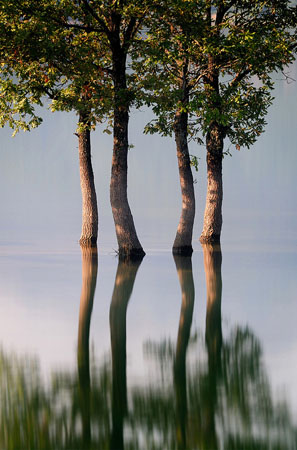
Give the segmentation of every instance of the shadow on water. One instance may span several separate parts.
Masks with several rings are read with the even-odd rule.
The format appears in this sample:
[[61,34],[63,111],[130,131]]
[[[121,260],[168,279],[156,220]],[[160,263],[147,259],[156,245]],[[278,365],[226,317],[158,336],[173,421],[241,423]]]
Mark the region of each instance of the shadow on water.
[[277,404],[273,399],[268,376],[264,367],[260,342],[248,327],[236,327],[222,334],[222,279],[221,274],[222,256],[220,246],[203,245],[207,299],[205,337],[195,330],[191,331],[195,296],[191,257],[174,257],[178,277],[181,289],[181,306],[176,343],[169,339],[159,342],[147,341],[143,346],[148,365],[154,369],[149,378],[137,384],[127,383],[126,360],[126,318],[128,305],[140,263],[130,263],[119,261],[111,300],[109,317],[110,321],[111,354],[99,363],[89,350],[89,336],[92,310],[97,278],[98,258],[97,249],[82,249],[82,285],[80,305],[77,353],[77,370],[54,372],[49,383],[43,382],[37,360],[29,357],[19,357],[0,349],[0,450],[21,449],[79,449],[140,450],[144,449],[213,450],[219,449],[232,450],[296,450],[296,427],[292,422],[287,403]]

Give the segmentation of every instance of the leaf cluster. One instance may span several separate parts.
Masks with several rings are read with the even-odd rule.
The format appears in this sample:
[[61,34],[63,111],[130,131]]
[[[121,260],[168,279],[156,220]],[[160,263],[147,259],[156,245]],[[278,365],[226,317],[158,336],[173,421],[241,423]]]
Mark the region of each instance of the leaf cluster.
[[[50,99],[50,110],[75,111],[88,117],[88,123],[94,127],[97,122],[110,121],[116,104],[125,107],[147,105],[153,108],[156,119],[146,126],[145,131],[172,135],[175,111],[183,111],[189,115],[188,128],[189,136],[201,143],[201,133],[205,136],[211,123],[215,122],[222,126],[233,144],[250,146],[264,129],[267,110],[272,100],[270,92],[273,88],[271,72],[282,69],[293,60],[296,46],[296,8],[287,0],[256,0],[252,2],[245,0],[148,0],[144,2],[124,0],[31,0],[0,0],[0,125],[7,123],[16,129],[30,129],[41,122],[34,108],[44,103],[45,98]],[[125,81],[119,87],[117,81],[118,60],[126,65]]]
[[201,134],[206,135],[210,125],[215,122],[222,127],[232,143],[249,147],[264,130],[266,113],[272,101],[271,92],[273,88],[272,72],[280,70],[293,61],[296,29],[296,9],[286,0],[227,1],[219,0],[211,1],[190,0],[162,2],[163,10],[154,11],[148,23],[148,34],[139,45],[138,52],[135,56],[134,66],[139,75],[144,101],[151,106],[156,115],[156,119],[146,126],[146,132],[158,132],[166,136],[172,133],[174,115],[177,110],[186,111],[189,116],[189,136],[200,139]]
[[[50,99],[50,110],[74,111],[88,116],[88,122],[94,126],[98,122],[111,119],[115,101],[113,62],[113,50],[119,46],[119,52],[126,52],[138,31],[138,22],[143,14],[139,2],[91,1],[83,1],[75,2],[67,0],[36,0],[30,1],[24,0],[12,1],[0,0],[0,56],[1,60],[0,81],[1,97],[7,98],[7,93],[12,101],[4,102],[1,110],[10,110],[11,121],[7,120],[7,114],[2,115],[1,125],[8,121],[10,126],[16,126],[18,122],[14,112],[20,110],[23,129],[30,128],[32,121],[26,121],[26,114],[33,114],[32,119],[36,118],[34,104],[43,104],[45,97]],[[133,77],[127,76],[128,84],[127,89],[117,89],[117,102],[132,104],[135,95],[132,87]],[[29,111],[27,103],[32,100]]]

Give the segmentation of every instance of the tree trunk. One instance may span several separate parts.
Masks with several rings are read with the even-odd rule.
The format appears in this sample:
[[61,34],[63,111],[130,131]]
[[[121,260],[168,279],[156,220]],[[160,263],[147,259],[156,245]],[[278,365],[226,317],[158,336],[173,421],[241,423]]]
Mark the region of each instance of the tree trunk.
[[222,171],[223,148],[224,138],[224,134],[221,127],[217,124],[212,124],[206,138],[207,156],[207,173],[208,177],[206,203],[203,230],[200,239],[200,243],[219,243],[220,239],[222,224],[222,206],[223,194]]
[[123,433],[124,418],[127,411],[127,392],[126,369],[126,316],[128,303],[132,292],[137,272],[141,262],[141,258],[136,261],[119,261],[110,308],[110,328],[111,338],[112,360],[112,421],[111,444],[111,448],[120,450],[124,448]]
[[182,302],[180,316],[178,333],[174,366],[174,385],[177,411],[176,412],[177,442],[178,448],[183,450],[187,448],[187,394],[186,371],[186,356],[190,335],[192,321],[195,293],[192,269],[191,257],[174,256],[177,271],[182,293]]
[[80,245],[94,245],[97,243],[98,229],[98,219],[97,200],[92,166],[91,157],[90,131],[87,120],[83,114],[81,114],[79,120],[79,124],[85,128],[78,133],[79,147],[80,182],[81,186],[82,200],[82,231],[80,241]]
[[83,439],[82,448],[87,450],[90,446],[91,440],[91,421],[90,417],[91,411],[91,398],[89,355],[89,334],[94,295],[96,286],[98,261],[97,247],[81,246],[82,256],[82,285],[80,303],[79,322],[77,356],[78,368],[79,394],[79,401],[82,418],[82,429]]
[[110,190],[110,197],[117,238],[119,249],[119,259],[133,259],[142,258],[145,254],[139,241],[137,235],[127,196],[128,144],[129,99],[124,97],[128,95],[126,83],[126,58],[119,49],[114,56],[113,61],[113,75],[115,95],[114,118],[114,140]]
[[195,199],[193,179],[188,148],[187,135],[188,116],[187,112],[182,112],[178,111],[175,116],[174,128],[176,145],[179,171],[180,182],[182,198],[182,210],[178,227],[173,247],[173,253],[185,256],[189,256],[193,253],[192,242],[192,238],[195,213]]

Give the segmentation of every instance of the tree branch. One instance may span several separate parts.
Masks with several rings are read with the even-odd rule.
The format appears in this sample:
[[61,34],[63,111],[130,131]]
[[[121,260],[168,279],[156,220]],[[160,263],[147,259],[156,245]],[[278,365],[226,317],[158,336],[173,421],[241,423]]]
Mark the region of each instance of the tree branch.
[[123,37],[123,48],[127,49],[126,50],[129,48],[130,40],[132,36],[136,22],[136,17],[132,17],[130,20],[126,29],[124,32]]
[[82,1],[83,5],[87,11],[99,24],[102,28],[102,30],[108,37],[110,40],[110,31],[104,21],[89,4],[88,0],[80,0],[80,4]]
[[71,29],[71,28],[83,30],[87,32],[88,33],[93,32],[97,32],[101,33],[104,32],[100,29],[94,27],[81,25],[80,24],[65,22],[67,21],[62,21],[58,19],[54,18],[52,19],[58,24],[66,28]]
[[224,95],[227,96],[228,96],[232,89],[237,87],[239,84],[251,71],[250,69],[246,69],[239,72],[238,72],[235,76],[232,81],[230,81],[229,85],[226,90]]

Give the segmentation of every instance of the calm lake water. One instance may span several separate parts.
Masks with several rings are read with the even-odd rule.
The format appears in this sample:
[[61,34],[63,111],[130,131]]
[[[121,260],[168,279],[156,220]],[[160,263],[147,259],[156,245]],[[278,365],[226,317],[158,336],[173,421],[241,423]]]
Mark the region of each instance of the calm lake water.
[[[134,146],[129,157],[129,197],[139,237],[147,253],[140,265],[119,264],[114,252],[116,243],[109,203],[109,182],[112,139],[99,131],[93,135],[93,159],[100,213],[98,253],[82,252],[77,242],[80,234],[81,212],[75,118],[69,114],[44,114],[44,123],[37,131],[11,138],[9,129],[1,130],[0,179],[0,449],[6,449],[177,449],[297,449],[297,175],[296,83],[287,84],[277,76],[276,101],[269,112],[267,131],[252,149],[236,151],[224,160],[224,220],[221,248],[201,247],[198,240],[202,227],[206,182],[204,149],[191,144],[191,153],[201,158],[196,180],[197,216],[194,233],[194,252],[192,258],[174,259],[170,252],[180,214],[180,197],[174,140],[141,135],[142,127],[149,117],[149,112],[132,113],[130,138]],[[296,64],[290,70],[293,78],[297,78]]]

